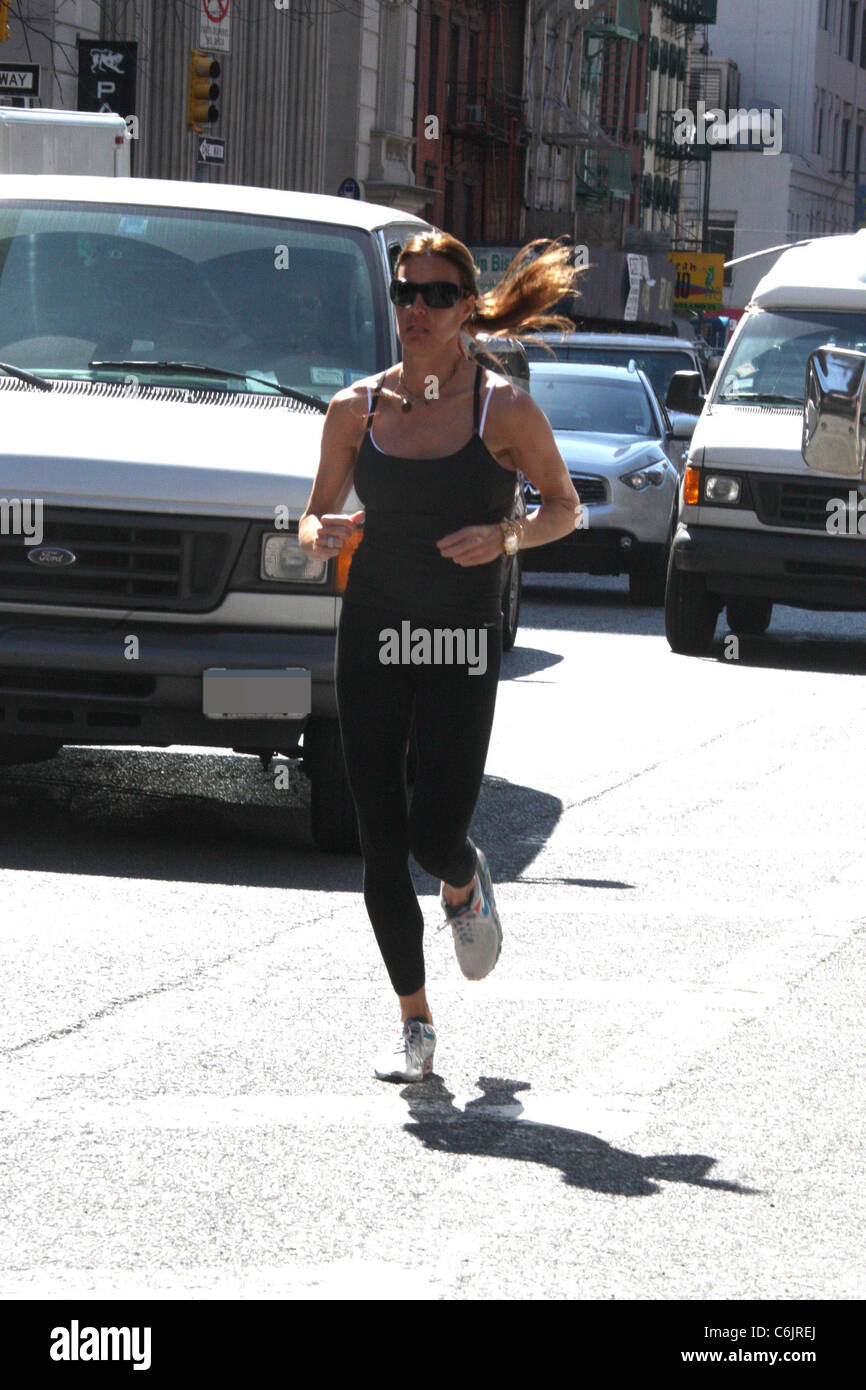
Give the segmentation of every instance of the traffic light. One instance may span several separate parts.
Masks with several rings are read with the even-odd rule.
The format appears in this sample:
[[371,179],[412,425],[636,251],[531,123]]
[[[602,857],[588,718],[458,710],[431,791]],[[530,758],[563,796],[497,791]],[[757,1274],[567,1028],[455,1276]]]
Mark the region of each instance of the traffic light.
[[198,50],[192,50],[189,56],[186,121],[189,129],[202,134],[204,126],[216,122],[220,114],[215,102],[220,98],[220,87],[216,79],[220,77],[221,69],[220,63],[205,52]]
[[0,43],[9,39],[8,17],[9,0],[0,0]]

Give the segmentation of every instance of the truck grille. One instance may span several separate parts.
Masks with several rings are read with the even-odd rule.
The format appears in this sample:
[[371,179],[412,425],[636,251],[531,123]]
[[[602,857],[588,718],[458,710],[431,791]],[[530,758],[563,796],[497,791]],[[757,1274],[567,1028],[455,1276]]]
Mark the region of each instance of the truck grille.
[[798,527],[826,531],[828,516],[827,504],[832,498],[847,501],[851,485],[850,480],[832,481],[795,477],[762,478],[752,474],[751,481],[757,516],[764,525]]
[[[44,508],[41,546],[25,545],[22,535],[0,534],[0,601],[129,609],[208,611],[219,604],[249,525],[244,521]],[[67,551],[76,557],[74,563],[39,568],[28,556],[43,547]]]

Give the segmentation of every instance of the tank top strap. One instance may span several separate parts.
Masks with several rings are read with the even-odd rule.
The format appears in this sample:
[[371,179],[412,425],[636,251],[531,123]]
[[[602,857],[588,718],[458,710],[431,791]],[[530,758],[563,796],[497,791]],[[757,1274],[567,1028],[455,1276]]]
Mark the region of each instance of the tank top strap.
[[479,362],[477,363],[474,387],[473,406],[473,420],[474,434],[478,435],[479,429],[480,392],[482,368]]
[[365,427],[365,433],[369,433],[371,429],[372,420],[375,413],[379,397],[384,381],[386,373],[383,373],[379,379],[374,392],[370,401],[368,415]]

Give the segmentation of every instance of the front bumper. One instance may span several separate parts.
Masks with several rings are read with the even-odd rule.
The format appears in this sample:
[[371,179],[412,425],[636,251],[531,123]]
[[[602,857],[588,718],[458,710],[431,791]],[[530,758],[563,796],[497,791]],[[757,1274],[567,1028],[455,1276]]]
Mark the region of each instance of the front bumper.
[[69,744],[168,746],[176,743],[202,746],[290,748],[296,746],[307,719],[210,719],[202,713],[202,672],[209,667],[251,669],[302,668],[311,671],[312,715],[336,717],[334,682],[335,634],[300,631],[213,630],[203,625],[186,630],[143,624],[128,615],[123,621],[23,619],[21,614],[0,614],[0,735],[38,736]]
[[866,611],[866,539],[784,532],[760,532],[681,523],[672,543],[673,562],[679,570],[702,574],[709,592],[723,596],[750,596],[805,609]]

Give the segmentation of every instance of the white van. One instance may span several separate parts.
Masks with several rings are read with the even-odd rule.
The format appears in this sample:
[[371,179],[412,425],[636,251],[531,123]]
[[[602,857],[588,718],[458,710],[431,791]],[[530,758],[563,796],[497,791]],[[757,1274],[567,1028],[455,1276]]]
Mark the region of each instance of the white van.
[[[671,549],[665,603],[666,634],[673,651],[694,654],[709,651],[723,607],[732,633],[761,634],[770,626],[774,602],[806,609],[866,611],[866,268],[866,230],[851,235],[821,238],[784,252],[759,283],[722,360],[693,435],[681,487],[678,525]],[[686,374],[670,388],[682,387],[682,408],[696,395],[697,382]]]

